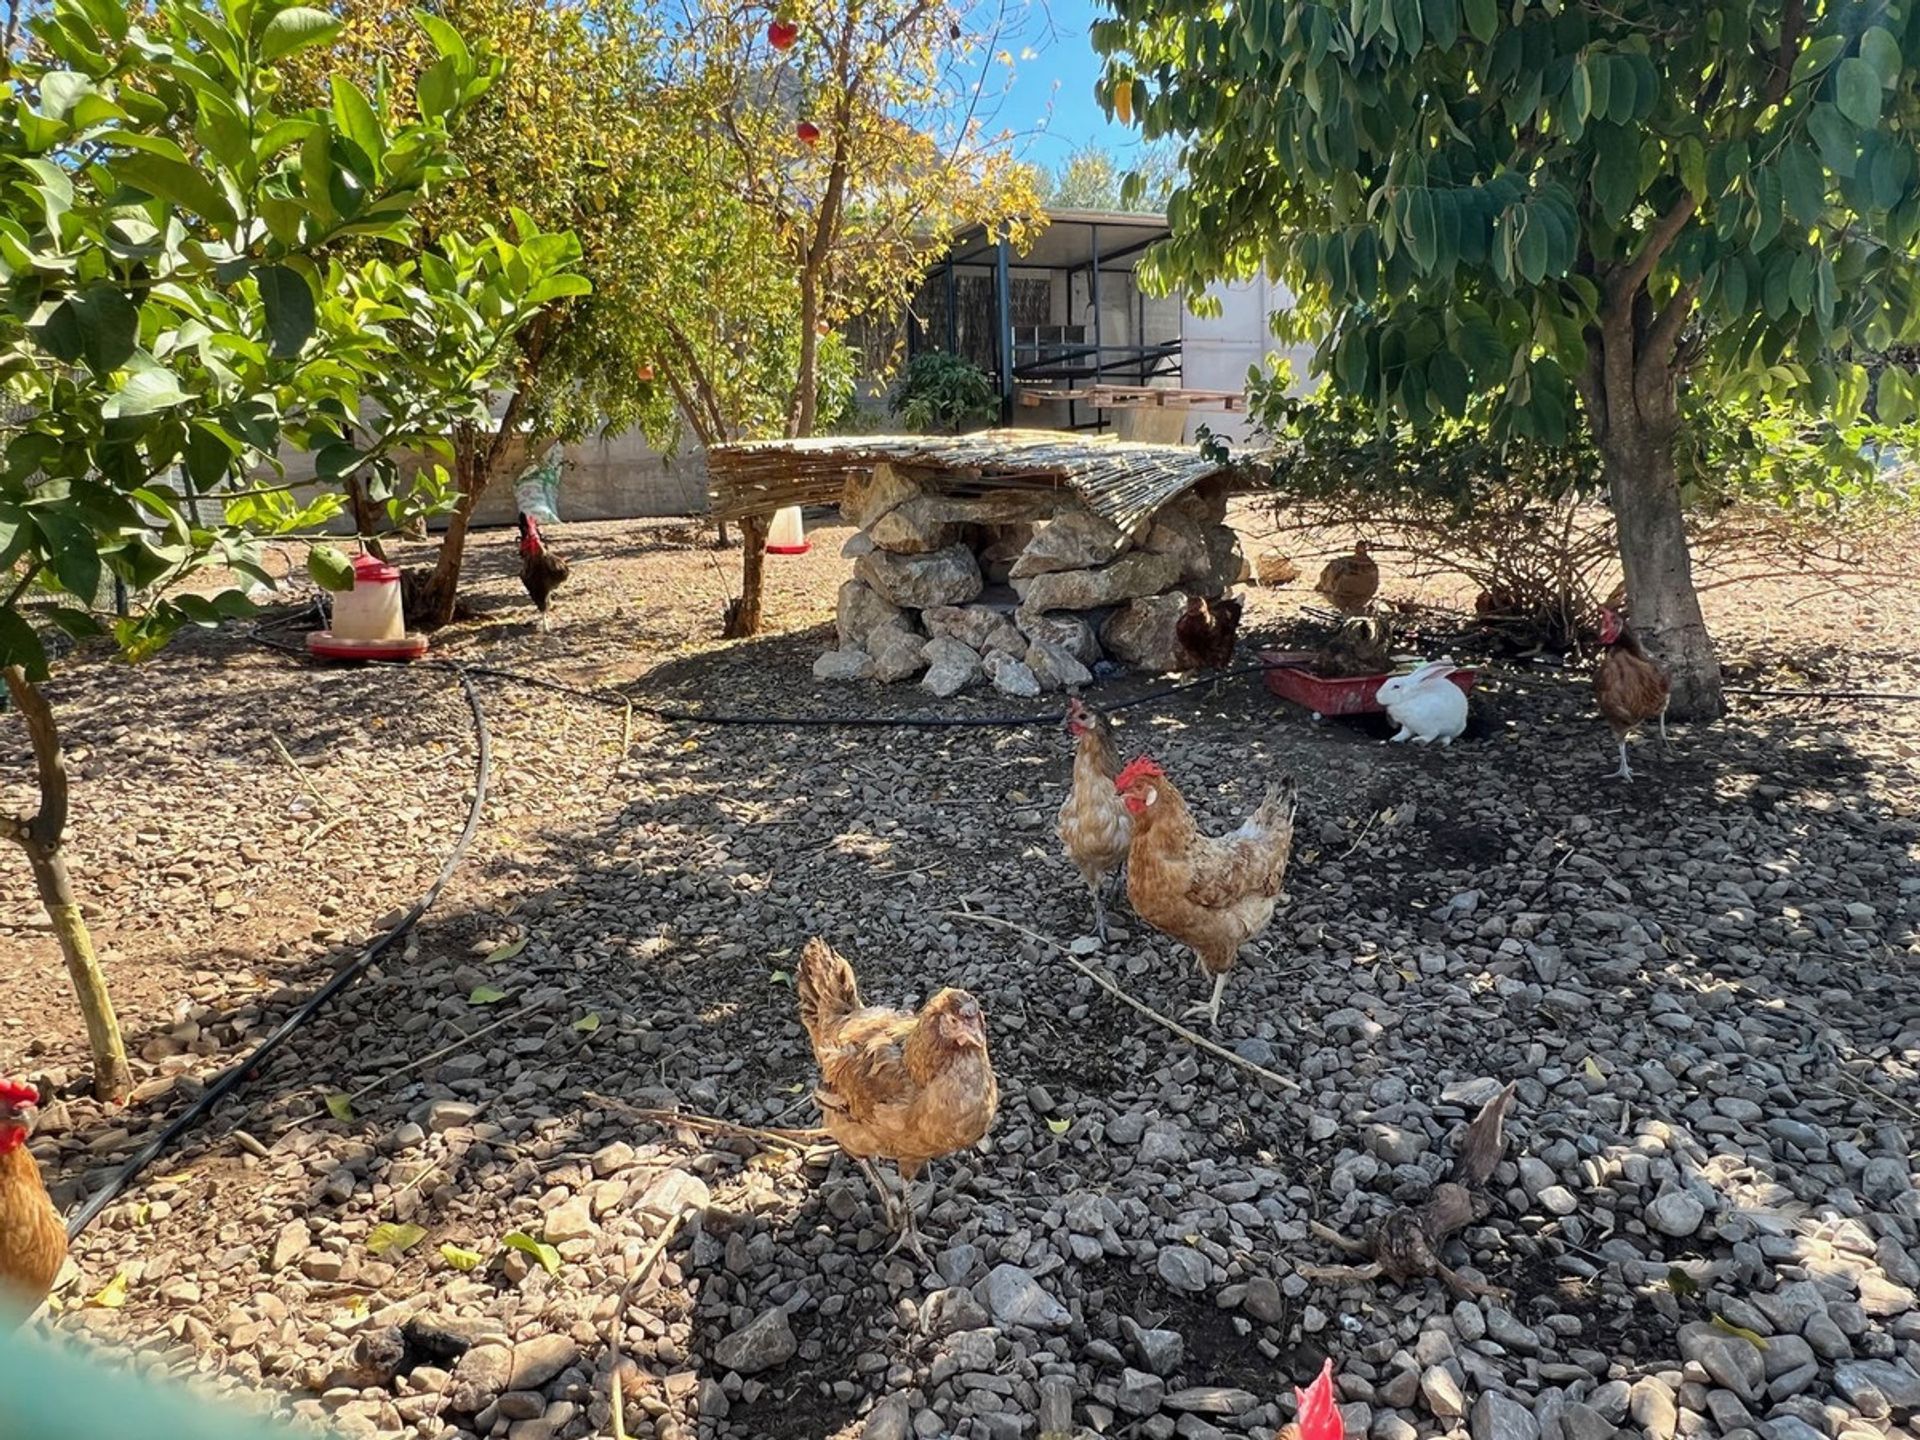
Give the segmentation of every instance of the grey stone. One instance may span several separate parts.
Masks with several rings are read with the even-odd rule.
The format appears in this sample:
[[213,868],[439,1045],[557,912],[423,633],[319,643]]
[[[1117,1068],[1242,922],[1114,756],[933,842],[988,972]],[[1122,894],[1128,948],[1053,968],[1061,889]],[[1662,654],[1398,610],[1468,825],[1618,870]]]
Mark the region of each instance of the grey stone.
[[1769,1339],[1768,1348],[1764,1354],[1765,1372],[1770,1379],[1815,1362],[1815,1354],[1808,1342],[1799,1335],[1777,1335]]
[[590,1202],[586,1196],[576,1196],[564,1202],[548,1213],[544,1225],[544,1237],[548,1242],[556,1245],[570,1240],[581,1239],[591,1235],[596,1228],[591,1216]]
[[1893,1409],[1908,1410],[1920,1409],[1920,1376],[1906,1363],[1880,1360],[1857,1360],[1837,1364],[1832,1372],[1835,1388],[1871,1418],[1879,1418],[1860,1403],[1860,1397],[1870,1390],[1876,1393]]
[[1615,1424],[1590,1405],[1579,1402],[1570,1402],[1561,1409],[1560,1424],[1562,1440],[1610,1440],[1616,1428]]
[[312,1244],[312,1235],[310,1229],[303,1221],[296,1219],[285,1223],[276,1235],[270,1258],[269,1269],[276,1272],[286,1269],[296,1261]]
[[923,555],[896,555],[878,550],[856,561],[856,576],[894,605],[916,609],[961,604],[978,596],[984,583],[972,551],[964,545],[955,545]]
[[1249,570],[1237,535],[1229,526],[1219,525],[1206,531],[1205,536],[1211,573],[1196,583],[1201,592],[1212,597],[1241,582]]
[[579,1344],[566,1335],[546,1334],[523,1341],[514,1347],[512,1368],[506,1388],[521,1391],[538,1389],[574,1362],[579,1356]]
[[1530,1409],[1508,1396],[1492,1390],[1482,1393],[1473,1406],[1469,1421],[1470,1433],[1474,1440],[1540,1440],[1540,1426]]
[[836,632],[839,649],[872,651],[871,638],[883,629],[911,630],[913,624],[906,612],[860,580],[854,579],[841,584],[836,599]]
[[1024,662],[1044,691],[1080,690],[1092,682],[1091,672],[1067,648],[1042,640],[1035,640],[1030,643]]
[[1255,1319],[1266,1324],[1278,1324],[1285,1316],[1285,1307],[1279,1285],[1268,1276],[1256,1276],[1248,1282],[1242,1303],[1243,1310]]
[[1042,526],[1010,569],[1010,578],[1019,580],[1051,573],[1084,569],[1109,562],[1127,546],[1128,534],[1078,503],[1062,506],[1048,523]]
[[776,1306],[764,1312],[746,1325],[726,1336],[714,1346],[713,1361],[722,1368],[746,1375],[754,1375],[783,1364],[796,1354],[797,1344],[784,1309]]
[[1010,1263],[1003,1263],[994,1267],[982,1283],[984,1301],[993,1318],[1002,1324],[1037,1330],[1058,1330],[1070,1323],[1071,1313],[1047,1291],[1030,1272]]
[[1633,1383],[1629,1399],[1629,1413],[1635,1424],[1639,1425],[1651,1440],[1672,1440],[1679,1420],[1678,1409],[1673,1389],[1657,1376],[1645,1376]]
[[1110,656],[1124,664],[1149,673],[1168,673],[1189,668],[1193,661],[1177,638],[1176,627],[1187,606],[1183,595],[1163,594],[1134,600],[1114,611],[1100,631],[1101,644]]
[[924,493],[923,488],[918,482],[886,463],[875,464],[870,472],[853,472],[845,483],[840,502],[841,517],[856,529],[864,531],[883,515],[895,507]]
[[1260,1402],[1257,1396],[1243,1389],[1213,1385],[1203,1385],[1186,1388],[1167,1394],[1164,1408],[1174,1411],[1207,1415],[1228,1416],[1244,1415]]
[[937,1338],[960,1331],[980,1328],[988,1325],[992,1317],[969,1289],[955,1286],[934,1293],[928,1299],[922,1313],[922,1323],[927,1332]]
[[1674,1189],[1660,1195],[1646,1207],[1645,1216],[1647,1225],[1661,1234],[1676,1238],[1683,1238],[1693,1235],[1705,1219],[1705,1206],[1687,1190]]
[[1018,629],[1032,641],[1055,645],[1068,652],[1083,665],[1091,666],[1103,657],[1092,623],[1085,618],[1068,612],[1047,613],[1022,607],[1014,612],[1014,621]]
[[922,688],[941,698],[947,698],[981,682],[984,674],[979,655],[960,641],[940,636],[927,642],[922,653],[928,668],[920,683]]
[[1016,592],[1020,595],[1023,607],[1043,611],[1096,609],[1163,592],[1178,581],[1179,566],[1168,556],[1132,552],[1101,568],[1061,571],[1014,581]]
[[1825,1310],[1807,1319],[1801,1333],[1819,1355],[1828,1360],[1841,1360],[1853,1356],[1853,1343]]
[[982,606],[938,606],[924,611],[921,617],[931,635],[956,639],[983,655],[996,648],[1016,657],[1024,654],[1028,644],[1005,613]]
[[1155,1415],[1161,1408],[1165,1393],[1165,1382],[1160,1376],[1128,1367],[1124,1369],[1114,1391],[1113,1405],[1123,1413],[1138,1416]]
[[910,1431],[911,1409],[908,1396],[896,1393],[884,1397],[874,1405],[861,1432],[862,1440],[905,1440]]
[[1207,1258],[1186,1245],[1169,1245],[1161,1248],[1156,1259],[1156,1272],[1167,1285],[1186,1293],[1201,1293],[1209,1284],[1211,1268]]
[[705,1181],[680,1169],[673,1169],[662,1173],[645,1191],[639,1203],[641,1212],[656,1219],[669,1220],[684,1213],[703,1213],[711,1204],[711,1192]]
[[1178,1331],[1158,1328],[1146,1330],[1127,1317],[1123,1323],[1141,1366],[1155,1375],[1168,1376],[1180,1367],[1184,1354],[1184,1339]]
[[991,650],[984,656],[982,667],[996,689],[1004,694],[1018,698],[1032,698],[1041,694],[1041,686],[1033,671],[1021,660],[1000,650]]
[[1761,1352],[1749,1342],[1703,1321],[1682,1325],[1677,1337],[1682,1358],[1699,1362],[1714,1381],[1748,1402],[1758,1401],[1764,1393],[1765,1363]]
[[1429,1366],[1421,1375],[1420,1390],[1427,1407],[1434,1416],[1444,1420],[1457,1419],[1465,1413],[1466,1402],[1458,1380],[1444,1365],[1435,1364]]
[[1865,1273],[1858,1278],[1860,1306],[1868,1316],[1883,1319],[1903,1315],[1915,1307],[1915,1294],[1913,1290],[1894,1283],[1877,1274]]
[[491,1405],[501,1392],[508,1388],[508,1381],[513,1369],[513,1349],[503,1344],[484,1344],[472,1347],[461,1357],[454,1369],[448,1395],[449,1408],[458,1413],[473,1414]]
[[1427,1138],[1424,1133],[1394,1125],[1377,1123],[1368,1127],[1366,1134],[1367,1148],[1378,1158],[1390,1165],[1413,1164],[1427,1148]]
[[1178,1126],[1162,1122],[1150,1125],[1142,1136],[1136,1153],[1139,1162],[1149,1165],[1159,1165],[1182,1161],[1186,1156],[1185,1140]]
[[1213,558],[1209,550],[1205,528],[1192,517],[1170,507],[1156,517],[1141,547],[1147,552],[1169,556],[1179,566],[1178,583],[1198,588],[1206,587],[1214,573]]
[[919,496],[901,502],[873,521],[865,530],[879,549],[899,554],[924,554],[952,545],[958,537],[956,526],[943,518],[940,498],[931,496]]
[[894,683],[908,679],[925,669],[928,663],[925,652],[927,642],[923,637],[901,630],[889,627],[876,632],[869,640],[873,647],[873,678],[882,683]]

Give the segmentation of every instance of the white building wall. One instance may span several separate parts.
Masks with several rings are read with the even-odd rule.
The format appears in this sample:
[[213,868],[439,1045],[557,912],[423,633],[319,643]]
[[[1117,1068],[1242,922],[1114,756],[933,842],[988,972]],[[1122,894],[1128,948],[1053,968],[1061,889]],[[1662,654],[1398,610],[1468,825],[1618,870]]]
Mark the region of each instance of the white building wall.
[[[1285,287],[1263,275],[1249,281],[1212,285],[1207,293],[1220,301],[1220,314],[1209,318],[1186,313],[1183,324],[1183,385],[1189,389],[1241,391],[1250,365],[1264,368],[1268,354],[1278,352],[1291,362],[1297,388],[1306,381],[1312,346],[1282,347],[1272,335],[1268,318],[1273,312],[1290,308],[1294,299]],[[1246,440],[1249,430],[1245,413],[1230,414],[1195,409],[1188,420],[1188,439],[1193,439],[1196,428],[1204,423],[1213,433],[1229,440]]]

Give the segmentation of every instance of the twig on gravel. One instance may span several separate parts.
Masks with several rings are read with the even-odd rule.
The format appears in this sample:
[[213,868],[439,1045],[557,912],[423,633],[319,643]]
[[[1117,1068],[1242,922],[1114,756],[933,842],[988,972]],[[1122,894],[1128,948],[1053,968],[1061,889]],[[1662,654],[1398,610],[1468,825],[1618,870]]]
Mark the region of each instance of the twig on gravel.
[[291,769],[301,784],[327,814],[333,815],[338,813],[337,807],[327,800],[312,782],[310,778],[295,760],[277,735],[269,733],[268,739],[289,769]]
[[615,1440],[630,1440],[624,1425],[622,1361],[620,1343],[628,1301],[632,1293],[642,1284],[676,1235],[690,1211],[682,1207],[664,1226],[661,1233],[640,1257],[620,1293],[611,1322],[608,1347],[610,1356],[609,1391],[612,1430]]
[[1119,1000],[1155,1023],[1225,1061],[1289,1091],[1298,1092],[1302,1089],[1297,1082],[1245,1059],[1134,998],[1103,973],[1074,956],[1065,946],[1022,925],[994,916],[971,910],[946,910],[939,913],[949,916],[985,922],[1013,930],[1054,949],[1074,968]]
[[[475,1040],[526,1014],[523,1007],[511,1011],[492,1022],[439,1049],[395,1069],[384,1073],[378,1078],[346,1094],[346,1099],[350,1102],[361,1097],[401,1076],[465,1048]],[[330,1112],[324,1109],[298,1118],[283,1125],[279,1133],[284,1134],[297,1127],[328,1117]]]
[[585,1098],[597,1105],[602,1105],[644,1122],[665,1125],[681,1125],[698,1132],[734,1135],[758,1140],[773,1146],[804,1152],[825,1143],[831,1143],[831,1138],[824,1129],[771,1129],[748,1126],[718,1118],[685,1111],[639,1107],[618,1099],[591,1091],[582,1091]]

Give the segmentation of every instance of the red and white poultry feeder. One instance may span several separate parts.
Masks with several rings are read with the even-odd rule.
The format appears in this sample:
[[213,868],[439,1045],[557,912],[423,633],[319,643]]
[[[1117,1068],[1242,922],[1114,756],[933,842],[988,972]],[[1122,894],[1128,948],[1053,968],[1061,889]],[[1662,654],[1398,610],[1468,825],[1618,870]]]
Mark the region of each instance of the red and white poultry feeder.
[[766,547],[768,553],[783,555],[806,554],[810,549],[810,542],[805,536],[802,512],[800,506],[789,506],[776,511],[770,525]]
[[309,653],[321,658],[341,660],[413,660],[425,655],[429,642],[424,634],[408,634],[405,629],[399,569],[364,552],[353,558],[354,583],[349,589],[334,593],[331,628],[308,635]]

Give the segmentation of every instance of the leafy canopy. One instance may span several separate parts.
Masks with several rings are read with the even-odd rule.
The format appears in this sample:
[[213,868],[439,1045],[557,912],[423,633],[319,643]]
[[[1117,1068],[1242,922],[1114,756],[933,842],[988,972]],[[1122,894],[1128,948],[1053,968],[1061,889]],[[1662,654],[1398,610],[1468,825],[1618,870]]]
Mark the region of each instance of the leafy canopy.
[[448,127],[489,85],[495,67],[436,17],[418,22],[438,58],[411,114],[337,76],[322,107],[278,109],[279,64],[335,32],[327,12],[272,0],[228,0],[216,11],[189,0],[162,0],[134,15],[118,0],[57,0],[32,22],[32,43],[0,87],[0,150],[12,175],[0,198],[0,379],[10,406],[0,467],[0,570],[10,581],[0,611],[0,661],[45,677],[45,646],[20,604],[34,594],[53,598],[39,613],[78,637],[98,631],[89,609],[109,576],[147,599],[115,632],[130,654],[146,653],[183,623],[211,623],[247,608],[239,593],[168,595],[180,582],[215,566],[266,583],[254,546],[260,535],[307,526],[333,512],[337,496],[304,503],[273,483],[283,445],[317,452],[323,478],[392,467],[394,454],[483,403],[488,351],[546,303],[580,291],[569,238],[520,229],[393,266],[342,263],[342,252],[363,240],[407,241],[411,208],[455,170]]
[[[1184,138],[1187,180],[1168,205],[1175,237],[1149,259],[1148,273],[1166,286],[1270,268],[1301,297],[1286,333],[1319,341],[1317,365],[1346,391],[1414,423],[1463,414],[1480,402],[1500,433],[1558,443],[1570,434],[1574,394],[1600,395],[1600,336],[1610,323],[1667,371],[1705,370],[1720,396],[1810,405],[1845,425],[1867,400],[1867,374],[1855,356],[1913,334],[1920,316],[1914,241],[1920,233],[1920,5],[1907,0],[1855,6],[1791,0],[1608,0],[1252,0],[1223,9],[1182,0],[1109,0],[1115,17],[1094,24],[1094,42],[1108,57],[1101,90],[1109,107],[1135,114],[1148,137]],[[1920,399],[1907,372],[1888,368],[1878,381],[1880,418],[1900,422]]]

